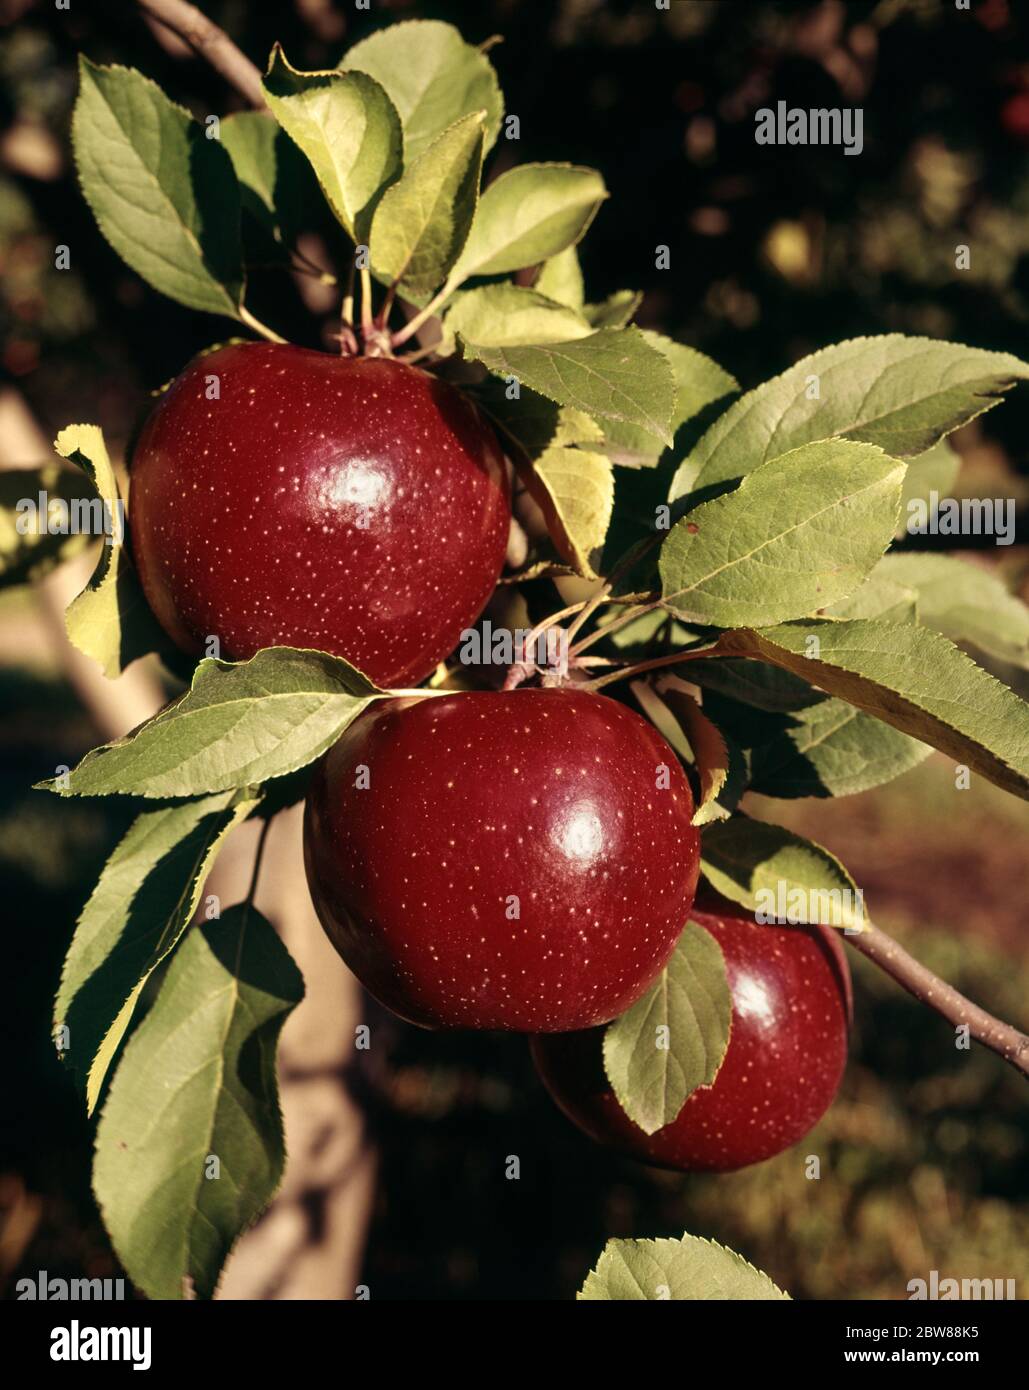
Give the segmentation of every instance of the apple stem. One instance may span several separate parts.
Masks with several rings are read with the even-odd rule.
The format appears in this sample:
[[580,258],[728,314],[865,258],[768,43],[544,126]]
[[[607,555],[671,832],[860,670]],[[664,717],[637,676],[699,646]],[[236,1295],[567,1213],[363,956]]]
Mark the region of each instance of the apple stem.
[[439,348],[439,342],[421,348],[413,352],[398,354],[398,359],[409,364],[413,364],[418,362],[437,353]]
[[270,329],[254,316],[244,305],[240,305],[238,312],[240,320],[260,336],[271,342],[280,344],[284,344],[287,340]]
[[[592,691],[596,691],[613,682],[635,676],[644,672],[666,666],[679,664],[695,658],[710,655],[711,647],[707,646],[696,650],[681,650],[667,655],[628,665],[587,683],[581,688]],[[572,651],[572,655],[581,661],[581,653],[584,643]],[[610,627],[621,626],[620,622],[616,620]]]
[[602,627],[597,628],[578,643],[574,649],[575,654],[579,654],[600,640],[618,631],[637,619],[656,609],[665,608],[674,616],[674,610],[670,609],[663,598],[659,597],[653,600],[641,601],[646,595],[638,597],[624,613]]
[[360,347],[357,337],[351,325],[342,321],[339,336],[341,356],[348,357],[359,355]]
[[1029,1077],[1029,1036],[1012,1026],[999,1020],[972,1002],[914,958],[886,933],[869,923],[865,923],[859,932],[843,933],[852,946],[876,964],[912,995],[932,1008],[957,1027],[966,1027],[972,1037],[995,1052],[1022,1074]]
[[380,314],[374,315],[373,292],[371,273],[368,266],[361,266],[361,314],[360,351],[366,356],[375,358],[392,357],[392,340],[389,331],[385,326],[383,315],[390,311],[392,286],[388,292]]
[[353,328],[354,308],[354,290],[356,269],[352,259],[347,274],[346,286],[341,306],[341,319],[346,327]]
[[577,669],[585,669],[603,667],[616,667],[622,664],[615,659],[596,656],[590,656],[572,659],[570,653],[570,660]]
[[253,904],[255,896],[262,863],[267,836],[274,816],[270,816],[264,820],[256,848],[251,880],[245,901],[248,908]]
[[394,280],[387,288],[386,294],[376,319],[376,324],[379,329],[386,331],[388,319],[393,307],[396,295],[398,282]]
[[436,314],[438,310],[450,295],[455,287],[448,282],[427,305],[410,319],[405,326],[392,335],[392,345],[394,349],[402,345],[415,335],[424,324]]
[[362,336],[367,339],[373,328],[374,324],[373,315],[372,286],[370,269],[365,265],[360,269],[361,291],[361,322]]
[[[563,619],[579,612],[590,601],[580,601],[554,613],[540,622],[529,632],[522,645],[523,652],[532,652],[538,639],[543,633]],[[538,667],[534,660],[529,659],[516,663],[509,668],[503,687],[504,691],[515,689],[527,679]]]
[[[567,641],[571,644],[582,627],[610,594],[616,580],[616,575],[611,575],[584,605],[567,629],[566,634]],[[577,650],[573,645],[572,650],[578,654]]]
[[[657,542],[657,538],[651,538],[632,547],[629,552],[615,568],[594,596],[585,606],[568,629],[568,641],[572,640],[606,598],[611,594],[614,587],[621,578],[632,570],[638,562]],[[613,630],[627,620],[623,617],[607,627],[607,631]],[[590,643],[585,640],[580,646],[572,649],[577,655]]]

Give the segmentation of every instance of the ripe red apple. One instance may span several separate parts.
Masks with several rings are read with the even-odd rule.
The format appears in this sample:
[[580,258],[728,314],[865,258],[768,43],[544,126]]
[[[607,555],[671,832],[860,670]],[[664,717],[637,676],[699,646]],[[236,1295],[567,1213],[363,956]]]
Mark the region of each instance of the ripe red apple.
[[230,345],[194,360],[163,394],[143,429],[131,460],[131,544],[145,594],[166,633],[188,653],[201,653],[211,635],[219,637],[221,655],[241,660],[272,644],[314,648],[343,656],[380,684],[407,687],[425,678],[477,617],[494,588],[504,557],[510,518],[505,462],[492,430],[462,393],[426,372],[391,359],[341,358],[289,345]]
[[732,999],[732,1018],[728,1049],[712,1085],[696,1089],[673,1121],[649,1137],[623,1111],[606,1077],[602,1057],[603,1029],[533,1038],[530,1044],[537,1069],[550,1094],[568,1117],[596,1141],[650,1164],[687,1171],[731,1171],[769,1158],[795,1143],[817,1123],[835,1097],[846,1063],[851,1004],[850,972],[839,936],[830,928],[759,924],[738,907],[717,898],[709,911],[692,911],[691,918],[712,933],[723,949]]
[[690,787],[672,751],[649,723],[613,699],[569,688],[464,693],[381,702],[354,722],[316,769],[305,807],[305,859],[308,882],[321,922],[347,964],[374,995],[401,1017],[424,1026],[544,1032],[580,1028],[610,1020],[631,1005],[660,973],[689,914],[698,875],[699,846]]

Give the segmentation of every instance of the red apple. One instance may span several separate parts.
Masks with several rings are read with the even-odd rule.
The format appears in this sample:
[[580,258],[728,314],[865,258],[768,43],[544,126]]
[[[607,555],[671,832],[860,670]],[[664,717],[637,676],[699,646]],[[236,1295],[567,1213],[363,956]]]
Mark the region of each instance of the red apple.
[[188,653],[202,653],[210,636],[219,637],[221,655],[242,660],[271,645],[315,648],[343,656],[383,686],[408,686],[421,681],[452,648],[489,599],[503,562],[510,518],[505,462],[492,430],[462,393],[427,372],[390,359],[342,358],[289,345],[234,344],[194,360],[164,393],[142,430],[131,464],[130,524],[133,554],[148,601],[168,635]]
[[699,842],[690,787],[671,749],[650,724],[622,705],[603,696],[565,688],[463,693],[381,702],[355,721],[316,769],[305,807],[305,859],[309,885],[321,922],[347,964],[376,997],[404,1019],[426,1026],[545,1032],[580,1028],[610,1020],[631,1005],[660,973],[689,915],[698,874]]
[[568,1117],[596,1141],[647,1163],[686,1171],[731,1171],[769,1158],[798,1141],[817,1123],[836,1095],[846,1062],[851,1003],[850,975],[842,945],[832,928],[760,924],[736,906],[718,900],[712,911],[692,911],[691,918],[712,933],[723,950],[732,1000],[731,1040],[713,1084],[694,1090],[673,1122],[649,1136],[631,1121],[618,1102],[603,1070],[601,1029],[531,1039],[531,1048],[538,1072],[551,1095]]

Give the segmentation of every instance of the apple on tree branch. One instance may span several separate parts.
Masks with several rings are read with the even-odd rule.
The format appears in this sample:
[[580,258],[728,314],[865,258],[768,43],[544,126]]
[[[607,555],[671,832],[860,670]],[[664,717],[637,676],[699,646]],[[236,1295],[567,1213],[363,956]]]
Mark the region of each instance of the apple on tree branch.
[[[331,72],[299,72],[276,44],[264,78],[219,28],[183,0],[139,0],[143,12],[181,36],[257,110],[226,118],[216,140],[140,72],[83,61],[73,134],[82,188],[102,231],[132,269],[192,311],[235,320],[267,341],[223,343],[193,360],[160,395],[132,450],[128,542],[110,546],[67,617],[71,637],[112,675],[151,651],[190,683],[159,715],[45,784],[60,795],[136,795],[146,807],[106,866],[71,947],[58,1009],[89,1020],[86,1102],[107,1096],[97,1142],[96,1188],[120,1258],[150,1296],[178,1297],[184,1280],[210,1292],[242,1222],[161,1145],[163,1107],[193,1075],[225,1088],[196,1107],[197,1152],[227,1152],[249,1171],[247,1219],[273,1192],[283,1157],[272,1047],[255,1077],[237,1064],[257,1033],[273,1038],[303,989],[295,966],[251,902],[193,923],[205,868],[232,824],[304,800],[307,886],[329,939],[367,989],[402,1018],[427,1027],[524,1032],[546,1087],[587,1134],[647,1162],[719,1172],[762,1160],[800,1140],[833,1101],[845,1063],[852,1001],[846,957],[833,927],[915,996],[1029,1076],[1029,1039],[960,996],[868,922],[759,920],[755,891],[789,881],[815,897],[854,885],[832,855],[739,811],[747,790],[789,795],[762,764],[762,730],[775,715],[807,793],[839,795],[881,784],[937,750],[1016,795],[1029,798],[1029,711],[956,644],[985,645],[1029,665],[1029,618],[1005,588],[955,574],[963,602],[940,605],[938,575],[890,564],[911,464],[1029,375],[1012,356],[893,333],[829,346],[748,393],[703,353],[631,323],[639,295],[588,303],[576,248],[608,194],[598,172],[560,163],[517,166],[482,187],[482,166],[500,132],[504,103],[488,54],[435,20],[390,25],[354,46]],[[288,267],[298,202],[288,195],[290,168],[319,188],[354,251],[340,290],[338,354],[286,343],[246,305],[253,238]],[[444,664],[499,594],[515,595],[531,625],[517,656]],[[113,508],[122,502],[99,429],[73,425],[57,441]],[[542,518],[516,575],[502,576],[511,524],[511,466]],[[679,670],[699,683],[663,697],[641,682],[642,718],[615,687],[628,679]],[[570,604],[546,587],[556,573],[587,580],[589,597]],[[396,74],[413,68],[441,97],[419,104]],[[828,758],[838,728],[857,733],[841,774]],[[144,1017],[135,1006],[153,971],[168,969]],[[437,342],[393,356],[437,317]],[[542,638],[555,636],[566,660],[539,659]],[[151,1228],[180,1234],[175,1250],[148,1242]],[[394,332],[388,320],[402,298],[411,317]],[[685,449],[683,425],[711,421]],[[189,1037],[188,1056],[164,1046],[171,1035]],[[246,1113],[247,1139],[223,1117]]]

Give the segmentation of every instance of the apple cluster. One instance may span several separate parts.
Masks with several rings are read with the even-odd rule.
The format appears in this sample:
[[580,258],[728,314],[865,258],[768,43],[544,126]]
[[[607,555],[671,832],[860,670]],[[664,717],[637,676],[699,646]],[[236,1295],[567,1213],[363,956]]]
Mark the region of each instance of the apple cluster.
[[[646,1161],[685,1170],[726,1170],[766,1158],[801,1138],[832,1102],[845,1062],[850,1005],[847,967],[837,942],[823,929],[763,927],[729,904],[694,912],[701,853],[690,784],[674,751],[652,725],[619,702],[568,684],[561,687],[408,695],[375,703],[349,727],[316,768],[305,805],[305,863],[312,897],[324,928],[350,969],[379,1000],[407,1021],[429,1028],[503,1029],[529,1034],[538,1072],[562,1109],[592,1138]],[[313,648],[343,657],[384,688],[411,687],[426,679],[480,614],[501,575],[510,521],[508,466],[491,426],[465,394],[426,371],[385,357],[333,357],[287,344],[231,344],[195,360],[163,394],[140,435],[131,464],[131,545],[144,592],[164,631],[186,653],[210,650],[241,661],[274,644]],[[690,917],[713,934],[723,954],[733,1004],[729,1044],[713,1083],[694,1090],[673,1122],[648,1136],[623,1111],[603,1071],[603,1027],[635,1004],[658,981]]]

